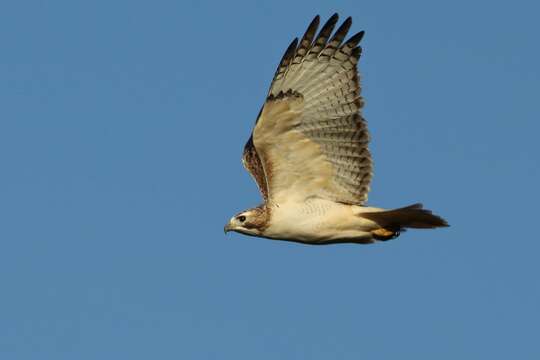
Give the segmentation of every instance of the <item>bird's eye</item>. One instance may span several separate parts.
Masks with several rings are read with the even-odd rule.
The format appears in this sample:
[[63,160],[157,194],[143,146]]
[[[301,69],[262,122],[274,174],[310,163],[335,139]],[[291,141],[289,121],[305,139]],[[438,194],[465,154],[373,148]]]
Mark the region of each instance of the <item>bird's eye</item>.
[[237,219],[241,222],[244,222],[246,219],[246,217],[242,215],[243,216],[239,216]]

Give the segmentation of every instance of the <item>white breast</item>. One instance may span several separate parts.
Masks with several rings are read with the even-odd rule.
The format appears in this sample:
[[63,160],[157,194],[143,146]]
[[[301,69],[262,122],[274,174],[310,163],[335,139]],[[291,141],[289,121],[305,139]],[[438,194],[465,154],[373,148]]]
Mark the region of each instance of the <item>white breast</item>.
[[364,237],[373,226],[373,223],[356,215],[354,210],[355,206],[348,205],[317,198],[313,198],[301,203],[295,202],[291,202],[274,205],[271,209],[270,225],[266,230],[264,235],[272,238],[283,239],[292,239],[310,242],[319,242],[327,240],[355,237]]

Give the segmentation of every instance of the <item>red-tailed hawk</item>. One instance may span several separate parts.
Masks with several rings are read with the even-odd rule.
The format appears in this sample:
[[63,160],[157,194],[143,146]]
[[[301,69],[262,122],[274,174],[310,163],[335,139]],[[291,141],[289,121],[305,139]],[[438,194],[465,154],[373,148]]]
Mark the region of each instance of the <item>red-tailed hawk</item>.
[[364,34],[363,30],[344,41],[352,22],[350,17],[331,35],[339,17],[335,13],[316,34],[319,23],[319,15],[314,18],[301,40],[294,39],[285,52],[272,81],[268,95],[258,117],[252,134],[244,148],[243,164],[256,181],[264,200],[262,205],[242,212],[233,217],[224,229],[254,236],[313,244],[350,243],[368,243],[395,238],[406,228],[432,228],[448,226],[445,220],[418,204],[392,210],[364,206],[372,176],[372,162],[368,146],[369,136],[365,121],[360,112],[363,102],[360,92],[357,64],[361,53],[359,44]]

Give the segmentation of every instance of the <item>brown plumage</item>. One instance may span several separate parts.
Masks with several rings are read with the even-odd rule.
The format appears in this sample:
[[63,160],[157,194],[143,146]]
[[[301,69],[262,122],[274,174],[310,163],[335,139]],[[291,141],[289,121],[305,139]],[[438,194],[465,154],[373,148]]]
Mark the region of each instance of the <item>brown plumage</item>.
[[373,172],[371,155],[368,149],[369,136],[366,123],[360,112],[364,103],[360,93],[360,82],[356,66],[362,51],[359,44],[365,32],[359,32],[344,40],[353,22],[349,16],[333,34],[338,18],[335,13],[322,27],[318,34],[319,16],[315,17],[300,40],[294,39],[285,52],[277,68],[265,102],[259,114],[253,131],[244,148],[243,163],[258,185],[264,201],[259,207],[245,211],[232,218],[225,230],[231,230],[250,235],[315,244],[346,242],[365,243],[392,238],[405,228],[429,228],[447,226],[444,220],[418,205],[392,210],[386,210],[364,206]]

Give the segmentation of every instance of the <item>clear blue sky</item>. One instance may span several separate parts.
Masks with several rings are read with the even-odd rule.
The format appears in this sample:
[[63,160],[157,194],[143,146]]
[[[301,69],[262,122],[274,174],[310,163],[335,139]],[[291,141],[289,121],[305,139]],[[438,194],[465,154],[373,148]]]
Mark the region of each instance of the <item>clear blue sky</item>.
[[[2,1],[0,9],[0,358],[5,359],[442,359],[539,359],[540,285],[538,210],[540,51],[538,45],[538,5],[532,1],[275,1],[268,2],[146,1]],[[376,171],[369,204],[394,208],[420,201],[448,219],[452,227],[435,231],[410,231],[394,241],[369,246],[353,245],[313,247],[222,233],[223,226],[232,214],[259,203],[258,189],[240,164],[241,152],[281,54],[292,38],[301,35],[315,13],[327,18],[334,12],[353,17],[353,31],[366,30],[361,68]]]

